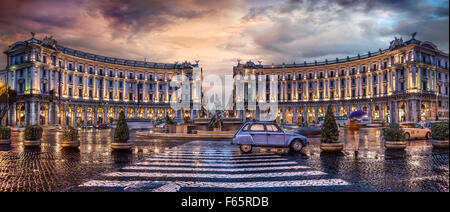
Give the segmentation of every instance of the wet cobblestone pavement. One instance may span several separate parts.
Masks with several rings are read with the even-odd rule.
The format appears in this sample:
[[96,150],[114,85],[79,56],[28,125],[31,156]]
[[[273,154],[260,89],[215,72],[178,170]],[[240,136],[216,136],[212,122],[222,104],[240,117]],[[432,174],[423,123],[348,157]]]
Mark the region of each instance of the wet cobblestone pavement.
[[251,154],[241,154],[236,146],[231,146],[229,141],[185,141],[153,140],[137,137],[132,133],[131,140],[135,143],[132,153],[112,153],[109,147],[112,136],[111,130],[81,132],[81,146],[79,151],[64,152],[58,145],[62,135],[59,131],[45,131],[41,149],[24,149],[18,132],[13,134],[13,145],[8,148],[0,148],[0,191],[438,191],[449,192],[449,171],[448,150],[437,150],[432,148],[430,141],[422,140],[411,140],[405,152],[385,151],[380,140],[380,129],[362,129],[359,144],[359,155],[354,155],[354,143],[345,130],[341,130],[341,139],[347,143],[344,152],[339,155],[321,154],[319,148],[320,137],[308,138],[311,144],[301,153],[290,153],[285,149],[258,148]]
[[24,148],[22,143],[23,139],[23,133],[12,132],[12,144],[10,147],[0,146],[0,192],[33,191],[64,191],[83,182],[88,178],[104,172],[110,171],[131,163],[141,160],[157,151],[179,145],[187,141],[176,141],[164,142],[160,140],[147,141],[146,139],[136,138],[133,132],[129,135],[134,142],[132,153],[126,152],[115,152],[111,151],[110,146],[113,136],[113,130],[92,130],[80,131],[80,139],[81,145],[79,150],[63,150],[59,145],[62,138],[62,133],[55,130],[44,130],[42,141],[41,148]]

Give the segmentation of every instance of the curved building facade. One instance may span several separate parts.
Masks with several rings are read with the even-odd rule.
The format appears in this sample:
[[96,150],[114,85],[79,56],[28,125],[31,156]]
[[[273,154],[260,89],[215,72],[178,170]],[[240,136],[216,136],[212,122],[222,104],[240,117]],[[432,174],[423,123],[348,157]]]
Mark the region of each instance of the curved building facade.
[[[367,120],[373,123],[400,122],[410,121],[415,122],[439,119],[448,119],[449,113],[449,55],[441,51],[433,43],[420,41],[413,37],[407,41],[395,38],[388,49],[357,56],[311,63],[272,65],[262,65],[249,62],[235,66],[233,71],[234,75],[241,75],[245,79],[251,76],[257,79],[261,75],[268,80],[270,75],[278,75],[278,108],[277,121],[284,124],[299,123],[318,123],[325,115],[327,106],[331,104],[336,116],[345,117],[351,112],[357,110],[365,110],[368,115]],[[249,110],[235,111],[237,116],[249,119],[258,119],[259,107],[255,111]],[[260,94],[256,97],[257,101],[269,102],[269,86],[266,86],[265,96]]]
[[202,70],[198,63],[192,64],[187,62],[171,64],[155,63],[120,59],[91,54],[58,45],[51,37],[41,40],[33,39],[11,45],[5,53],[8,59],[8,65],[2,74],[2,78],[6,81],[10,88],[15,90],[18,94],[19,99],[10,110],[6,119],[8,124],[21,126],[38,124],[43,125],[63,125],[82,126],[109,123],[118,118],[119,111],[124,111],[127,118],[131,120],[152,120],[163,118],[167,115],[173,118],[195,118],[199,115],[199,111],[191,110],[174,111],[170,106],[171,101],[178,101],[182,95],[170,86],[171,81],[177,74],[191,79],[191,105],[199,104],[201,94],[201,75]]

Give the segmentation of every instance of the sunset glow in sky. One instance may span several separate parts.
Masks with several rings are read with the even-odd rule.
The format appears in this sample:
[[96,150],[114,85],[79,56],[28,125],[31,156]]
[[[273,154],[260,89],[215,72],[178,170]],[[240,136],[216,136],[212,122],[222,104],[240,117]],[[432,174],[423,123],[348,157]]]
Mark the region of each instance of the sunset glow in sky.
[[[74,0],[70,1],[48,0],[37,1],[29,0],[16,1],[12,0],[2,0],[0,4],[0,49],[3,51],[16,41],[30,39],[30,31],[35,32],[38,40],[51,34],[61,45],[101,55],[129,59],[168,63],[199,60],[206,73],[231,73],[233,67],[238,59],[256,61],[261,60],[265,64],[276,64],[331,59],[365,53],[388,47],[390,41],[396,36],[408,40],[412,32],[418,32],[417,39],[432,41],[444,52],[449,52],[449,0],[429,0],[425,1],[409,0],[394,1],[384,0],[379,1],[367,0],[314,0],[231,0],[227,1],[199,0],[134,0],[130,1],[114,0]],[[6,59],[3,54],[0,60],[0,70],[6,67]]]

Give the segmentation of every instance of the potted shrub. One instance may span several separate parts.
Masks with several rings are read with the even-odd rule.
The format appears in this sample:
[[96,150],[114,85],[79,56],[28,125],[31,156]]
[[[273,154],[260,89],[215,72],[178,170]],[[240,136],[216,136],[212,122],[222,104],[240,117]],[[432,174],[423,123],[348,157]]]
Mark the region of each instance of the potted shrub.
[[131,149],[132,145],[129,141],[128,143],[129,137],[129,131],[124,112],[122,110],[119,115],[119,118],[114,133],[114,140],[111,145],[112,149],[117,150],[127,150]]
[[24,133],[24,141],[23,143],[25,147],[33,147],[40,146],[41,142],[42,134],[43,130],[42,127],[41,127],[37,125],[33,125],[31,126],[27,126]]
[[438,148],[449,148],[449,123],[447,122],[442,122],[440,123],[436,123],[432,125],[431,133],[432,135],[432,143],[433,147]]
[[390,124],[389,127],[383,129],[383,135],[385,148],[391,150],[404,150],[407,146],[407,142],[405,141],[404,134],[404,130],[397,124]]
[[11,143],[11,129],[8,127],[0,127],[0,145],[10,145]]
[[78,138],[79,138],[78,134],[78,130],[70,126],[64,130],[63,135],[63,140],[61,143],[61,147],[66,148],[77,148],[80,146],[80,142]]
[[320,149],[325,152],[341,152],[344,148],[344,143],[338,141],[339,136],[339,132],[336,121],[334,117],[334,115],[332,111],[331,105],[329,105],[327,109],[327,110],[322,128]]

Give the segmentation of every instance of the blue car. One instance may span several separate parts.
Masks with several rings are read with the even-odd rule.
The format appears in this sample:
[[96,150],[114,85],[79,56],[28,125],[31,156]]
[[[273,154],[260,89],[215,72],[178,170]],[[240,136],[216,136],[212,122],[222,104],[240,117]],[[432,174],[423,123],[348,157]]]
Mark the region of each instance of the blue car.
[[269,147],[286,148],[290,148],[292,151],[299,152],[308,144],[307,138],[299,134],[293,133],[284,132],[277,124],[272,122],[254,121],[248,121],[243,124],[234,136],[232,140],[232,144],[236,145],[240,145],[240,150],[244,153],[250,153],[253,147]]

